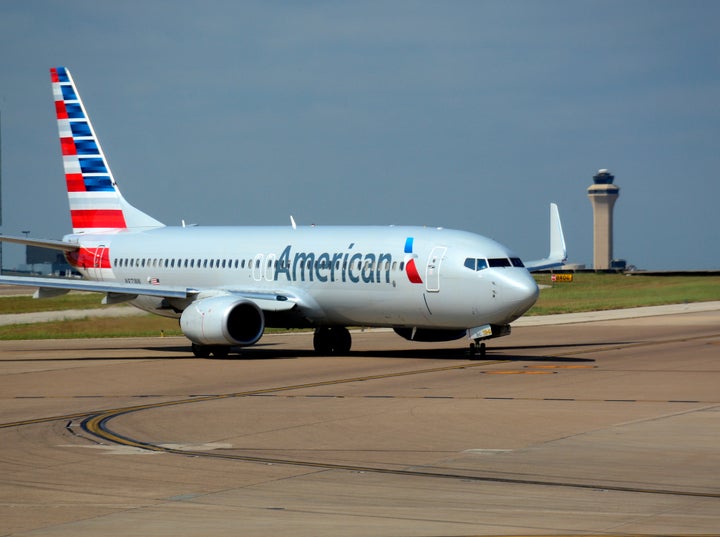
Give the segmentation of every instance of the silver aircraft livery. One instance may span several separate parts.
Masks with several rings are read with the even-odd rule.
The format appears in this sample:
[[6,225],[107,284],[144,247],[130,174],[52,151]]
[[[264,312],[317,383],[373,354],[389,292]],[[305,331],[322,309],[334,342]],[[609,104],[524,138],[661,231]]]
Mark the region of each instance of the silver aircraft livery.
[[315,351],[322,354],[345,354],[352,348],[349,327],[389,327],[408,341],[448,341],[465,337],[480,354],[485,354],[484,340],[509,334],[510,323],[525,313],[536,302],[539,290],[529,271],[561,265],[567,256],[557,205],[550,204],[550,253],[546,259],[526,263],[501,244],[477,234],[441,228],[389,226],[297,226],[292,218],[287,227],[231,227],[167,226],[129,204],[121,194],[68,68],[51,68],[51,78],[73,231],[60,241],[0,235],[0,240],[60,250],[83,279],[68,278],[0,276],[0,284],[36,287],[35,298],[55,296],[73,290],[104,292],[103,304],[127,302],[149,312],[179,319],[181,330],[192,343],[192,352],[199,357],[227,355],[231,348],[254,345],[268,327],[313,327]]

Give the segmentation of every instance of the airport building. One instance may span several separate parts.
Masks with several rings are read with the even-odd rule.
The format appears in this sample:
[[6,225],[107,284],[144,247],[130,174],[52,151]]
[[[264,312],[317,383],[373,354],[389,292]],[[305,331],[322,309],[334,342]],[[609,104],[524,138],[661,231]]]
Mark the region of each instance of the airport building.
[[597,270],[620,269],[624,268],[624,261],[613,261],[613,211],[614,205],[619,196],[619,187],[613,184],[615,177],[606,169],[601,169],[593,178],[593,183],[588,189],[588,196],[593,208],[593,238],[594,242],[593,255],[593,268]]

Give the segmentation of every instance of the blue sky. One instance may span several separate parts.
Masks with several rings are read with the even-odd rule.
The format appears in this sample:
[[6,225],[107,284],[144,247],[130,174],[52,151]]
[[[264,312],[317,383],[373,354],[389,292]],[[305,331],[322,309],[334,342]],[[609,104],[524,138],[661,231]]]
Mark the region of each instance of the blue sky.
[[[28,229],[34,237],[60,238],[70,227],[48,69],[60,64],[70,68],[120,187],[128,201],[167,224],[288,225],[291,213],[300,224],[412,224],[465,229],[495,238],[527,260],[545,256],[548,246],[549,202],[559,203],[572,262],[592,264],[592,210],[585,191],[599,168],[611,169],[621,190],[615,209],[615,256],[646,269],[720,269],[720,187],[716,176],[720,163],[720,3],[712,1],[345,2],[143,1],[40,1],[0,3],[0,111],[2,115],[3,233],[17,235]],[[4,245],[6,268],[21,261],[21,249]]]

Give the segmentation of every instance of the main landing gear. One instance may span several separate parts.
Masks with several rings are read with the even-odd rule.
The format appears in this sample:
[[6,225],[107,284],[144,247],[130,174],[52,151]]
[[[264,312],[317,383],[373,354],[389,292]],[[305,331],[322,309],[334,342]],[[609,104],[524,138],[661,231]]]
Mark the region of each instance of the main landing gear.
[[230,346],[216,345],[203,345],[192,343],[192,351],[195,357],[200,358],[208,358],[211,354],[216,358],[226,358],[230,351]]
[[351,336],[346,327],[320,327],[315,330],[313,341],[314,348],[317,354],[322,355],[343,355],[349,353],[351,346]]

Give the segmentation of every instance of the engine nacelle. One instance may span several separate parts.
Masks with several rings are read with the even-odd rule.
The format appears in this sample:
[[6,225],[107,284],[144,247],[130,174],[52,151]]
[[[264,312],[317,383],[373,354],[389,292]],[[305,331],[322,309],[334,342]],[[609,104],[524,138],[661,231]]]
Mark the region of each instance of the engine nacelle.
[[186,337],[196,344],[203,345],[235,345],[248,346],[257,342],[263,334],[265,323],[264,315],[261,309],[252,301],[232,296],[218,296],[198,300],[191,303],[182,313],[180,320],[181,329]]

